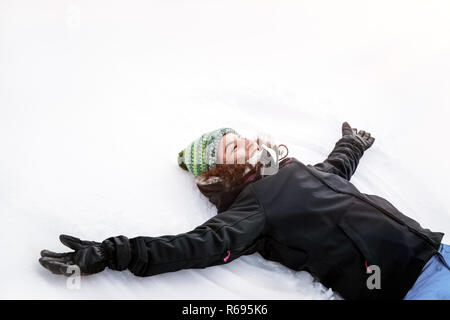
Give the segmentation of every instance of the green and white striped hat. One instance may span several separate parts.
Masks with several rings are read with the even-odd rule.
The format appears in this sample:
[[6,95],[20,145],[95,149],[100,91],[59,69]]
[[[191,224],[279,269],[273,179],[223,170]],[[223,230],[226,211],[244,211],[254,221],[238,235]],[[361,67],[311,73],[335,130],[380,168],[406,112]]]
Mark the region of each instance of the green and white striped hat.
[[178,162],[179,166],[186,170],[189,170],[194,176],[198,176],[216,165],[217,150],[221,139],[225,134],[230,132],[237,134],[232,128],[221,128],[216,130],[208,132],[204,134],[194,141],[178,154]]

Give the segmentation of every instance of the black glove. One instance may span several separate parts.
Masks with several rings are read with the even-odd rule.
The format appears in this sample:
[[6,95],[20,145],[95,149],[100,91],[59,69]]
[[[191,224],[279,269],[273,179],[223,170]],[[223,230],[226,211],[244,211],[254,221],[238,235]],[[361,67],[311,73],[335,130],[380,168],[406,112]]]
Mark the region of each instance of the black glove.
[[101,243],[93,241],[83,241],[74,237],[66,235],[60,235],[59,239],[64,245],[76,251],[73,252],[57,253],[47,250],[42,250],[39,261],[42,266],[55,274],[63,274],[67,276],[72,274],[67,272],[67,268],[72,265],[77,265],[80,269],[81,275],[87,275],[97,273],[102,271],[107,267],[116,270],[125,270],[131,258],[131,252],[128,240],[125,236],[112,237],[105,240]]
[[356,128],[351,128],[351,126],[346,122],[344,122],[342,126],[342,137],[351,137],[353,138],[361,144],[364,149],[364,151],[371,147],[376,138],[372,137],[370,133],[363,130],[358,131]]

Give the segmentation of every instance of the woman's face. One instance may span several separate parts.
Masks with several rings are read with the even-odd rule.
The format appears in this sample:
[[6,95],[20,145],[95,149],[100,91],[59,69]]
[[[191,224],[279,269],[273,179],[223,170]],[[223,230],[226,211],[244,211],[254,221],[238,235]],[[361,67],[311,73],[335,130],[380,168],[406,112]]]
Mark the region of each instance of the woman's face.
[[217,154],[217,164],[245,164],[249,158],[253,156],[256,151],[261,149],[255,141],[245,138],[233,133],[226,133],[222,138],[219,143]]

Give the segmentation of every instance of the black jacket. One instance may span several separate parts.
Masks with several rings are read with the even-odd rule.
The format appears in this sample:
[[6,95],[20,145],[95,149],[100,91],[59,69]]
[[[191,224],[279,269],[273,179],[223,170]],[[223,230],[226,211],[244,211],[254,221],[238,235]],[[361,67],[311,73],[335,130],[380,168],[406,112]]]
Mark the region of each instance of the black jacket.
[[[360,143],[349,136],[337,141],[334,149],[323,163],[308,166],[293,158],[285,162],[277,174],[264,177],[246,185],[227,209],[191,231],[182,234],[153,237],[138,237],[130,239],[131,261],[119,262],[128,264],[128,269],[137,276],[148,276],[190,268],[201,268],[228,263],[241,256],[258,252],[266,259],[277,261],[294,270],[304,270],[309,272],[325,286],[333,289],[347,299],[402,299],[415,282],[423,267],[439,247],[443,233],[423,229],[417,222],[401,213],[390,203],[381,197],[362,193],[349,181],[364,151]],[[380,267],[381,289],[368,289],[367,280],[371,275],[366,268],[371,265]],[[119,253],[118,260],[123,259]]]

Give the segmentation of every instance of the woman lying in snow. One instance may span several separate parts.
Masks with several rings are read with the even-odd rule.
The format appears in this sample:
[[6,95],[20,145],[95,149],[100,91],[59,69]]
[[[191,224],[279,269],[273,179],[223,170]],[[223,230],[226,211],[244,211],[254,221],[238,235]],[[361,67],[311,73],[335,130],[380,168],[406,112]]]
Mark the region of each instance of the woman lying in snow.
[[84,275],[100,272],[107,267],[114,270],[130,270],[135,276],[148,276],[190,268],[201,268],[228,263],[241,256],[258,252],[267,259],[279,262],[292,269],[308,271],[325,286],[331,288],[346,299],[450,299],[450,246],[441,243],[443,233],[423,229],[417,222],[398,211],[391,203],[381,197],[362,193],[349,181],[365,151],[374,143],[370,133],[353,129],[345,122],[342,127],[342,137],[324,162],[308,166],[291,156],[278,161],[279,148],[261,140],[253,141],[244,138],[228,127],[203,134],[178,155],[179,166],[192,173],[200,190],[217,208],[218,214],[193,230],[182,234],[156,237],[143,236],[129,239],[123,235],[109,238],[101,242],[85,241],[66,235],[60,235],[61,242],[75,251],[59,254],[44,249],[38,262],[53,273],[69,275],[68,267],[76,264]]

